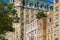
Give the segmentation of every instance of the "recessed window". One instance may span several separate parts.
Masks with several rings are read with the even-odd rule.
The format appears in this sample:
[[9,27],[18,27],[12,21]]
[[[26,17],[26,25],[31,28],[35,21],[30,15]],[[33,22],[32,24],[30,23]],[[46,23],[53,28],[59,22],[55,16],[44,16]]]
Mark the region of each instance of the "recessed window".
[[34,15],[32,15],[31,18],[31,20],[34,20]]
[[26,24],[30,23],[29,22],[29,20],[26,20]]
[[53,6],[50,6],[50,10],[53,11]]
[[54,35],[58,35],[58,30],[55,30]]
[[31,9],[31,14],[34,14],[34,9]]
[[29,6],[33,6],[33,3],[29,3]]
[[44,6],[41,4],[40,7],[41,8]]
[[36,7],[36,5],[37,7],[36,2],[34,6]]
[[26,9],[26,15],[29,15],[29,9]]
[[48,33],[52,31],[52,27],[50,28],[48,28]]
[[31,15],[32,20],[34,17],[34,15]]
[[58,5],[55,9],[57,12],[59,8],[58,9]]
[[48,30],[49,33],[51,30]]
[[43,26],[41,22],[40,24],[37,25],[40,27],[42,27]]
[[26,18],[29,18],[29,15],[26,15]]
[[55,0],[56,3],[58,3],[58,0]]
[[34,34],[36,34],[36,30],[34,30]]
[[58,38],[55,38],[55,40],[58,40]]
[[52,20],[52,18],[50,18],[49,17],[48,22],[51,22]]
[[55,17],[55,19],[58,19],[58,14],[56,14]]
[[55,24],[55,27],[58,27],[59,23],[57,21]]
[[42,23],[40,23],[40,27],[42,27]]
[[36,36],[34,36],[34,40],[36,40]]

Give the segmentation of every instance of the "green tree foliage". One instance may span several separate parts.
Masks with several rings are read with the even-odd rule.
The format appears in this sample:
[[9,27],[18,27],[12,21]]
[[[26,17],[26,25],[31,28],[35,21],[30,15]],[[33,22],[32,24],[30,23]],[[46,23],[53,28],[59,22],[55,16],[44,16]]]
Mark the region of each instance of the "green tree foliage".
[[40,19],[41,18],[46,17],[46,13],[45,15],[44,12],[38,12],[38,14],[36,14],[36,18]]
[[11,3],[7,3],[4,2],[0,3],[0,34],[3,34],[9,31],[13,32],[14,30],[13,26],[12,28],[12,23],[15,22],[15,23],[20,21],[19,20],[19,19],[16,12],[18,12],[14,9],[12,9],[13,4]]

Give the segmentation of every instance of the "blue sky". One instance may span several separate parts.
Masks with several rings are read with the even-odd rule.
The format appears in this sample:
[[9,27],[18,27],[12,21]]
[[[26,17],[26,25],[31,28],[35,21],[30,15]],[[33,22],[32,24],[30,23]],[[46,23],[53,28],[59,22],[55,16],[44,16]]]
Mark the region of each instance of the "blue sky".
[[[44,0],[47,2],[54,2],[54,0]],[[10,0],[3,0],[6,2],[10,2]]]
[[54,2],[54,0],[42,0],[40,1],[50,2]]
[[54,2],[54,0],[44,0],[47,2]]
[[10,2],[10,0],[3,0],[6,2]]

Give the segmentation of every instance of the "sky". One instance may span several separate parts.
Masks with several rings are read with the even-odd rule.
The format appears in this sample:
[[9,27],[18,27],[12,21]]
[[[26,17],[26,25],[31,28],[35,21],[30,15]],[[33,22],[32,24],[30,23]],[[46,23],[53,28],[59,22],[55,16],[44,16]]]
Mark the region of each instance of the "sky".
[[10,0],[3,0],[6,2],[10,2]]
[[[44,0],[47,2],[53,2],[55,0]],[[4,0],[5,2],[9,2],[11,0]]]
[[46,0],[46,2],[54,2],[54,0]]
[[42,0],[40,1],[50,2],[54,2],[54,0]]

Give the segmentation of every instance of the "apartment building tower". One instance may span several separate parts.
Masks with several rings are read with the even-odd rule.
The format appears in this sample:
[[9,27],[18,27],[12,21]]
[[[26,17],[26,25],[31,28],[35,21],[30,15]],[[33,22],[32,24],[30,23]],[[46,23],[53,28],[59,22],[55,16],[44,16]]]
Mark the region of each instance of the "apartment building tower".
[[[59,29],[60,29],[60,14],[59,14],[60,13],[60,5],[59,4],[60,4],[60,0],[15,0],[14,2],[15,2],[15,7],[17,9],[17,12],[19,16],[21,19],[20,19],[20,30],[18,32],[20,31],[21,32],[21,34],[20,33],[18,35],[20,39],[20,40],[60,40],[59,36],[60,37],[60,34],[59,33],[60,33],[60,30]],[[47,15],[47,17],[41,18],[40,19],[36,19],[36,14],[38,14],[38,12],[41,12],[41,11],[44,12]],[[19,28],[18,29],[19,29]],[[20,35],[20,36],[19,35]]]
[[[60,21],[59,20],[60,20],[60,14],[59,14],[60,13],[60,5],[59,5],[60,4],[60,0],[31,0],[30,1],[28,0],[26,1],[26,7],[28,7],[28,8],[37,9],[38,10],[38,12],[41,12],[41,11],[44,12],[47,16],[46,18],[40,18],[40,19],[37,19],[37,27],[36,27],[36,31],[33,33],[33,30],[31,30],[32,28],[31,27],[33,26],[28,26],[27,29],[26,29],[28,32],[29,30],[31,30],[30,32],[27,33],[28,36],[26,36],[26,38],[27,40],[60,40],[59,36],[60,37],[60,34],[59,34],[60,33],[60,30],[59,29],[60,29]],[[36,37],[35,36],[33,36],[35,32]],[[37,12],[37,11],[35,12],[37,14],[36,12]],[[34,10],[33,11],[34,12]],[[34,23],[35,24],[35,23]],[[31,28],[31,29],[30,28]],[[27,30],[28,29],[28,30]],[[32,33],[31,32],[32,32]]]
[[[18,16],[20,17],[20,21],[19,25],[20,23],[20,28],[17,28],[21,30],[16,30],[19,32],[17,33],[21,32],[20,33],[19,35],[18,33],[18,39],[21,40],[26,40],[26,29],[28,25],[33,25],[33,24],[33,23],[37,23],[36,15],[35,15],[37,11],[37,9],[34,9],[30,8],[25,6],[24,0],[14,0],[15,6],[16,11],[17,9]],[[34,14],[33,11],[33,9],[34,10]],[[34,24],[35,25],[37,25],[38,24]],[[18,26],[17,25],[17,27],[18,27]],[[38,26],[36,26],[36,27],[37,27]]]

